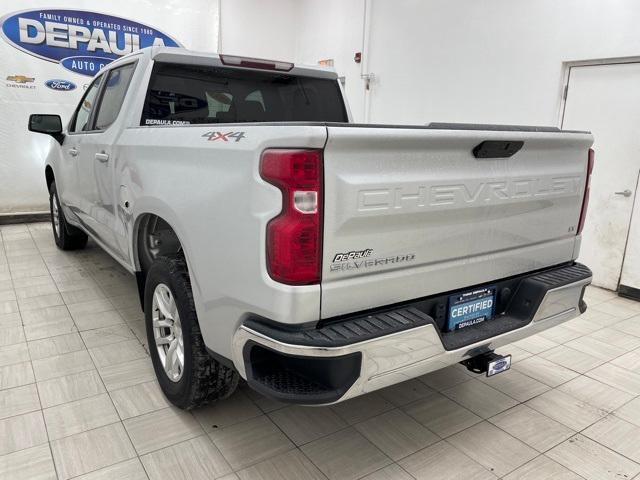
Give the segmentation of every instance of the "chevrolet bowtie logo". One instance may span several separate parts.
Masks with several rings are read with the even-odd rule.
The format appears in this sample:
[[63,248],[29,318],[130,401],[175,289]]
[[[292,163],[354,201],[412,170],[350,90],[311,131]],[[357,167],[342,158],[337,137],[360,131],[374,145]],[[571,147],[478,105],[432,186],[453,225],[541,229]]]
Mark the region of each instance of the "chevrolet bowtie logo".
[[35,81],[35,78],[22,75],[14,75],[10,76],[7,76],[5,80],[17,83],[31,83]]

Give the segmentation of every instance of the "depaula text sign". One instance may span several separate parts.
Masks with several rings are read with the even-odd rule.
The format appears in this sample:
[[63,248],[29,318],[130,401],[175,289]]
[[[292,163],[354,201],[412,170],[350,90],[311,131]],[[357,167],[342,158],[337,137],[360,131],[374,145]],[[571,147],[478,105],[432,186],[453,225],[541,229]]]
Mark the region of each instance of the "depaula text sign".
[[22,51],[42,59],[59,63],[65,68],[77,73],[93,76],[106,64],[122,56],[145,47],[156,45],[173,46],[181,46],[176,40],[152,27],[136,22],[118,17],[89,11],[49,9],[35,9],[8,14],[0,19],[0,33],[6,41]]

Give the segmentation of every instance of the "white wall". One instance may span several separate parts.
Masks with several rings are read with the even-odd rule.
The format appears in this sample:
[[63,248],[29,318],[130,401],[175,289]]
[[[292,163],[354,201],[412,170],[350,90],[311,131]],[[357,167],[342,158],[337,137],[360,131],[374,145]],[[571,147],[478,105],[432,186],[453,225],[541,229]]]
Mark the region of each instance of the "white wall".
[[220,10],[221,16],[219,52],[261,58],[289,61],[295,61],[296,16],[298,0],[221,0]]
[[364,108],[364,84],[360,77],[361,67],[353,61],[354,54],[362,49],[364,9],[365,0],[221,0],[220,52],[262,58],[293,61],[297,63],[316,64],[321,60],[333,59],[338,74],[346,77],[345,87],[355,121],[362,121]]
[[[295,8],[294,22],[297,26],[295,37],[295,61],[313,63],[325,58],[333,58],[339,74],[346,76],[347,93],[356,121],[366,119],[364,82],[360,80],[360,67],[353,62],[353,54],[362,49],[362,24],[365,1],[369,10],[369,40],[363,52],[365,69],[377,75],[367,100],[370,111],[368,120],[375,123],[421,124],[436,121],[536,124],[557,125],[562,83],[562,62],[567,61],[640,55],[640,3],[635,0],[493,0],[480,2],[476,0],[300,0]],[[240,4],[252,4],[254,9],[269,10],[274,3],[243,0]],[[244,42],[250,44],[255,40],[249,37]],[[290,30],[282,33],[290,37]]]
[[[362,67],[353,61],[354,52],[363,51],[363,22],[366,1],[370,10],[370,38],[362,64],[378,76],[370,95],[371,114],[369,118],[373,122],[422,123],[433,120],[535,123],[555,123],[562,60],[580,58],[577,54],[564,54],[566,44],[603,55],[607,51],[622,51],[616,48],[606,50],[584,29],[577,25],[567,25],[566,17],[579,12],[595,21],[600,15],[600,9],[593,5],[585,10],[573,3],[559,7],[549,0],[541,0],[537,6],[523,0],[483,2],[482,6],[472,0],[447,1],[443,0],[402,0],[391,2],[383,0],[270,0],[221,0],[221,52],[314,64],[323,59],[334,59],[337,72],[346,77],[346,91],[355,121],[364,121],[365,88],[360,76]],[[610,43],[624,46],[628,40],[624,35]],[[626,16],[610,6],[607,11],[618,17]],[[548,99],[544,108],[540,110],[539,95]]]
[[494,0],[490,1],[464,0],[399,0],[392,2],[381,0],[370,0],[371,14],[369,53],[370,69],[380,80],[372,89],[369,120],[378,123],[409,123],[420,124],[437,121],[557,125],[557,115],[560,102],[562,61],[640,55],[640,3],[635,0]]
[[360,77],[361,71],[361,65],[354,62],[354,54],[362,50],[363,36],[363,27],[365,0],[306,0],[299,3],[296,19],[295,58],[296,62],[314,64],[323,59],[333,59],[335,68],[338,74],[346,78],[345,89],[354,119],[357,123],[363,121],[365,93],[364,83]]

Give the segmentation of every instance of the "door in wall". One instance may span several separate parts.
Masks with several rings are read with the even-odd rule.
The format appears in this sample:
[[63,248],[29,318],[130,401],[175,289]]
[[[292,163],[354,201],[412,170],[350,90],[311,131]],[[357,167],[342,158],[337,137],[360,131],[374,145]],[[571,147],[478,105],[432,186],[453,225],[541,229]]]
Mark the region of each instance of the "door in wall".
[[635,199],[623,265],[618,291],[623,295],[632,297],[636,299],[640,299],[640,195],[636,194]]
[[[581,251],[579,260],[593,269],[593,284],[613,290],[618,289],[624,262],[628,277],[629,269],[635,269],[634,281],[640,289],[640,251],[637,256],[629,254],[640,247],[640,224],[631,237],[629,235],[640,165],[640,63],[622,63],[618,64],[575,66],[570,69],[568,87],[561,128],[568,129],[590,130],[594,134],[595,165],[592,177],[590,202],[582,239]],[[625,260],[625,249],[629,258],[634,258],[633,262]],[[640,216],[640,210],[635,211]]]

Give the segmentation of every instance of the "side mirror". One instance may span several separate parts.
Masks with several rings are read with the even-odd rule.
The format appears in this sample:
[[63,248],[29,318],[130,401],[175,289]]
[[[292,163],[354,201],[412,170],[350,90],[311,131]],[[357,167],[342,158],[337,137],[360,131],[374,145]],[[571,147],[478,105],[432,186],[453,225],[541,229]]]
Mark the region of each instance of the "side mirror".
[[51,135],[55,139],[61,144],[62,144],[64,137],[61,118],[59,115],[51,114],[31,114],[29,118],[28,129],[29,131]]

